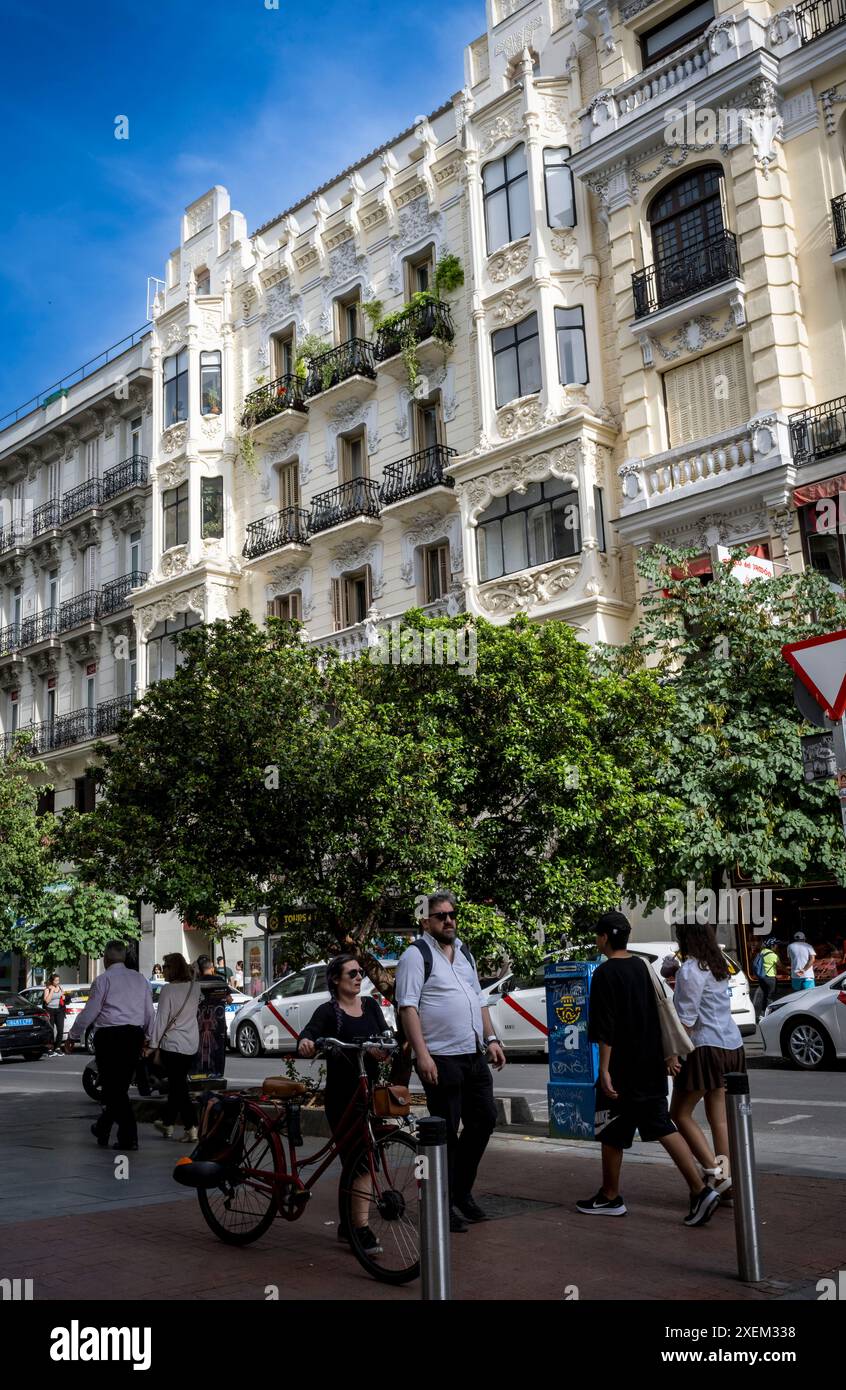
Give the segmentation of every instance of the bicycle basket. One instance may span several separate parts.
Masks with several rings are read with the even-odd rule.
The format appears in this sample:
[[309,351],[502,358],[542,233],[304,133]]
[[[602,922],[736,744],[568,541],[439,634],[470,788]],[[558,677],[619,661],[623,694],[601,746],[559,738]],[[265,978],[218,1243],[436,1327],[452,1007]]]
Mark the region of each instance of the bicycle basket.
[[374,1085],[373,1092],[373,1111],[376,1116],[383,1117],[400,1117],[407,1116],[411,1109],[411,1099],[410,1092],[405,1085]]
[[198,1143],[191,1156],[192,1159],[229,1164],[238,1164],[243,1148],[243,1126],[241,1122],[243,1103],[241,1097],[209,1093],[200,1116],[198,1131],[199,1135]]

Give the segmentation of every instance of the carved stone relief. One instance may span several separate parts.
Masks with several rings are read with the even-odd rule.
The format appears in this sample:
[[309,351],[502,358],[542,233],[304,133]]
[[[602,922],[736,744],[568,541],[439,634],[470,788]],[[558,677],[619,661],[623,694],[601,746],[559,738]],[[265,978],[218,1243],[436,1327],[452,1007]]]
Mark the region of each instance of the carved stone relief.
[[450,573],[456,575],[463,571],[464,564],[461,523],[457,515],[446,516],[436,513],[420,513],[410,519],[410,523],[403,531],[401,542],[402,557],[400,573],[404,583],[410,587],[414,582],[414,552],[418,547],[431,545],[444,540],[448,540],[450,551]]
[[380,597],[384,589],[383,558],[383,546],[381,541],[370,542],[366,540],[360,541],[349,541],[333,550],[329,568],[330,578],[339,578],[344,574],[358,570],[366,565],[370,565],[372,584],[372,596],[375,600]]
[[499,580],[479,588],[477,597],[480,605],[485,611],[494,614],[512,614],[526,611],[536,606],[551,603],[572,587],[578,577],[580,569],[580,563],[560,563],[546,569],[530,574],[519,574]]
[[298,590],[302,596],[301,612],[303,621],[308,621],[312,615],[314,606],[313,593],[313,570],[308,566],[286,565],[277,567],[270,571],[269,582],[266,589],[267,600],[270,600],[278,596],[284,596]]
[[526,241],[505,248],[495,254],[489,259],[488,266],[489,277],[495,283],[500,284],[520,274],[525,270],[529,260],[530,250],[530,243]]
[[147,640],[153,630],[159,623],[174,619],[179,614],[192,611],[205,620],[205,588],[201,585],[192,589],[168,595],[151,604],[137,609],[137,618],[143,640]]

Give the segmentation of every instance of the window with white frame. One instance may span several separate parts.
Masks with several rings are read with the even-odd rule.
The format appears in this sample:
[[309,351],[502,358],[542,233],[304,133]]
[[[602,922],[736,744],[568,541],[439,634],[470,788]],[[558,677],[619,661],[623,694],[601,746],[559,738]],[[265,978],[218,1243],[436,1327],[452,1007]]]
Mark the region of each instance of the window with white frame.
[[498,330],[492,334],[492,346],[495,382],[496,406],[499,408],[520,397],[540,392],[542,383],[539,335],[537,314],[533,313],[517,324]]
[[184,656],[177,651],[176,640],[180,633],[201,623],[201,618],[196,614],[190,612],[178,615],[175,619],[170,619],[154,628],[147,642],[148,683],[173,677],[178,665],[183,664]]
[[531,228],[531,214],[527,163],[525,146],[520,144],[504,157],[489,163],[482,170],[484,205],[488,256],[510,242],[529,235]]
[[293,327],[288,330],[275,336],[272,341],[273,368],[275,379],[294,375],[296,363],[295,348],[295,333]]
[[130,457],[134,457],[142,454],[142,439],[143,421],[142,417],[137,417],[129,423],[128,440],[128,452]]
[[589,381],[583,307],[579,306],[568,308],[555,308],[555,321],[560,383],[565,385],[576,384],[585,384]]
[[477,549],[480,583],[557,559],[570,557],[581,551],[581,533],[578,495],[564,480],[553,478],[545,482],[529,484],[523,494],[512,493],[494,500],[479,518],[477,528]]
[[61,495],[61,460],[54,460],[47,465],[46,474],[46,500],[57,500]]
[[91,481],[99,478],[100,460],[100,444],[99,437],[87,441],[85,448],[85,473],[86,481]]
[[286,621],[300,621],[302,616],[302,595],[300,590],[294,590],[287,594],[275,597],[267,602],[267,616]]
[[543,153],[547,223],[552,228],[571,228],[576,226],[576,212],[573,177],[569,166],[570,150],[567,146],[556,149],[545,149]]
[[163,364],[164,422],[165,429],[174,423],[188,420],[188,352],[186,347],[165,359]]
[[201,477],[201,538],[206,539],[222,539],[224,534],[224,497],[222,476]]
[[10,690],[9,699],[8,726],[11,733],[15,733],[19,728],[20,708],[20,701],[19,697],[20,693],[18,689]]
[[129,566],[129,572],[133,575],[139,574],[141,570],[141,545],[142,535],[141,531],[135,531],[129,535],[128,542]]
[[162,493],[162,505],[164,549],[166,550],[178,545],[187,544],[189,533],[189,485],[187,481],[178,486]]
[[200,407],[202,415],[219,416],[222,410],[222,386],[221,355],[220,351],[205,351],[200,353],[200,390],[201,396]]
[[97,575],[97,545],[90,545],[83,551],[82,582],[82,593],[88,593],[96,589]]

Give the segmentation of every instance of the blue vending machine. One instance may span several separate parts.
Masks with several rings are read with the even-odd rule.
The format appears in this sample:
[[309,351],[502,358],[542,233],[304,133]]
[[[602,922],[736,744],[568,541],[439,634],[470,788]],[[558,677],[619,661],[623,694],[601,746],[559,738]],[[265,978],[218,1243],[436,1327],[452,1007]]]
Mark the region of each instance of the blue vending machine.
[[545,968],[549,1061],[548,1099],[550,1135],[554,1137],[592,1139],[594,1135],[595,1087],[598,1076],[598,1047],[587,1040],[588,1001],[591,979],[601,960],[591,961],[560,961],[548,963]]

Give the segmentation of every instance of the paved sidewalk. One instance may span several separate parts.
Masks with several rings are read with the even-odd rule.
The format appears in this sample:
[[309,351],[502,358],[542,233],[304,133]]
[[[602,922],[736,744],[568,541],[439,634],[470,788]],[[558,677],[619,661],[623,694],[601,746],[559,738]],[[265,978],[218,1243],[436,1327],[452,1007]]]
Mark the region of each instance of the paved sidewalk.
[[[580,1216],[572,1204],[598,1187],[598,1160],[594,1145],[579,1147],[533,1137],[496,1136],[484,1160],[476,1193],[496,1218],[452,1239],[454,1298],[470,1300],[561,1300],[574,1284],[581,1299],[730,1300],[815,1299],[815,1282],[842,1267],[846,1196],[842,1182],[765,1173],[760,1179],[765,1286],[753,1289],[736,1278],[733,1216],[728,1208],[718,1211],[708,1226],[692,1231],[682,1226],[687,1191],[669,1161],[646,1147],[626,1158],[623,1189],[630,1215],[618,1220]],[[262,1240],[244,1250],[221,1245],[204,1226],[193,1194],[176,1188],[169,1175],[181,1150],[142,1125],[140,1152],[129,1156],[129,1180],[115,1180],[114,1153],[98,1149],[86,1131],[90,1113],[77,1103],[71,1112],[48,1117],[17,1097],[4,1127],[3,1277],[32,1277],[36,1299],[169,1300],[266,1299],[269,1286],[277,1286],[279,1299],[416,1301],[420,1295],[418,1283],[399,1289],[373,1283],[336,1239],[336,1184],[331,1173],[322,1179],[304,1217],[293,1226],[279,1220]]]

